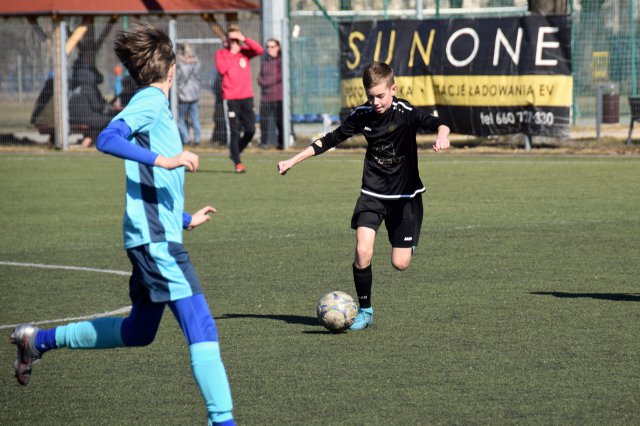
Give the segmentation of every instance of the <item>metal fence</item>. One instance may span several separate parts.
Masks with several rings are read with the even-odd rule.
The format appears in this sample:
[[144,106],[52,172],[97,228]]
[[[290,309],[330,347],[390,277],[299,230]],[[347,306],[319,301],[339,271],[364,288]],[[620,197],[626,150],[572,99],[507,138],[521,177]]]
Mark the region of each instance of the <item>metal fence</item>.
[[[6,48],[0,52],[0,144],[51,144],[53,133],[53,116],[51,102],[54,61],[54,28],[50,18],[39,18],[36,26],[23,18],[4,19],[0,32],[0,40]],[[69,100],[70,144],[81,143],[87,134],[81,123],[91,121],[90,112],[112,117],[118,110],[113,108],[116,97],[116,86],[124,81],[124,92],[128,89],[126,70],[119,79],[115,71],[118,61],[113,50],[113,42],[117,32],[132,24],[134,18],[124,18],[111,25],[108,17],[97,17],[92,25],[88,25],[82,41],[68,54],[66,70],[68,78]],[[221,48],[223,42],[219,33],[212,31],[212,24],[196,16],[175,17],[175,40],[177,45],[189,44],[201,64],[199,76],[201,91],[199,103],[200,109],[199,117],[203,128],[203,143],[223,144],[220,134],[214,142],[214,116],[221,114],[219,86],[214,60],[215,51]],[[73,105],[74,91],[79,84],[81,64],[93,64],[99,74],[96,78],[96,89],[104,101],[101,112],[89,104]],[[260,42],[260,19],[256,14],[240,14],[237,22],[248,37]],[[260,103],[260,89],[256,81],[262,60],[258,57],[251,60],[250,65],[254,79],[253,88],[257,107]],[[67,19],[68,39],[72,39],[75,29],[85,25],[81,17]],[[143,19],[168,30],[170,19],[149,17]]]
[[[605,95],[605,119],[610,123],[618,122],[627,123],[629,111],[627,97],[640,95],[640,26],[637,0],[573,0],[568,7],[572,16],[572,61],[574,82],[572,118],[575,125],[585,121],[593,123],[596,112],[596,92]],[[322,131],[323,119],[337,121],[340,108],[339,69],[339,41],[336,24],[349,19],[416,19],[415,1],[397,1],[353,0],[349,2],[351,12],[323,10],[320,6],[336,2],[290,1],[288,42],[290,63],[291,117],[295,131],[310,123],[315,125],[312,131]],[[0,144],[44,144],[48,139],[47,129],[40,133],[32,118],[38,99],[53,69],[54,51],[52,43],[53,25],[50,18],[39,18],[35,26],[24,18],[6,18],[0,27],[0,41],[4,47],[0,52]],[[196,16],[176,17],[176,41],[189,42],[202,63],[200,78],[201,84],[200,115],[205,143],[215,139],[216,75],[213,57],[222,42],[209,23]],[[484,0],[474,8],[467,7],[468,2],[453,0],[424,1],[423,19],[447,19],[472,16],[521,15],[527,13],[526,0]],[[131,24],[133,18],[119,19],[107,33],[108,17],[97,17],[90,29],[96,39],[104,34],[104,42],[95,48],[95,65],[104,78],[98,87],[105,100],[110,101],[114,97],[116,81],[114,67],[117,63],[113,50],[113,39],[117,31]],[[260,15],[247,13],[239,15],[239,24],[248,36],[262,43]],[[254,79],[255,107],[259,117],[260,91],[257,82],[261,59],[256,58],[250,62]],[[67,70],[72,79],[75,64],[81,59],[77,49],[69,54]],[[72,18],[67,20],[70,32],[82,23],[81,18]],[[144,18],[166,28],[170,18]],[[81,141],[83,136],[72,126],[72,143]]]
[[629,115],[628,96],[638,96],[640,89],[640,26],[638,9],[640,5],[636,0],[587,1],[583,0],[581,4],[575,1],[572,16],[573,21],[572,32],[572,59],[574,83],[574,118],[593,117],[596,112],[596,93],[599,88],[604,88],[603,95],[608,96],[607,117],[609,122],[617,122],[620,115]]

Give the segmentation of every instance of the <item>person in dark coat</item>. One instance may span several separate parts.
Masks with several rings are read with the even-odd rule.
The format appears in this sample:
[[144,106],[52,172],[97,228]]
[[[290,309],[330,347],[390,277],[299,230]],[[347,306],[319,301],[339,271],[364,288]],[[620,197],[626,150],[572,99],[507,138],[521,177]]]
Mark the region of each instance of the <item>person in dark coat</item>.
[[69,120],[70,124],[79,124],[88,126],[88,130],[83,133],[84,138],[81,142],[83,146],[88,147],[94,143],[98,135],[109,123],[113,117],[114,113],[112,106],[102,95],[99,86],[103,80],[103,76],[94,65],[81,62],[77,62],[74,66],[69,101]]
[[266,147],[272,145],[276,145],[278,149],[284,149],[284,142],[282,112],[282,61],[280,43],[276,38],[270,38],[266,43],[266,50],[258,79],[258,83],[261,88],[261,103],[260,110],[261,146]]

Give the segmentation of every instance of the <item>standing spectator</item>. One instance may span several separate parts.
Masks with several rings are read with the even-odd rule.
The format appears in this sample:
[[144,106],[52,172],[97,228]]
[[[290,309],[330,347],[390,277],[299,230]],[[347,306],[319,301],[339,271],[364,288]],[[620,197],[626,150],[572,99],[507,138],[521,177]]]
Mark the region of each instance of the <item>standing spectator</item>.
[[255,133],[255,119],[251,71],[249,61],[253,57],[263,54],[264,50],[260,44],[244,35],[238,26],[232,24],[227,30],[224,48],[216,51],[215,56],[216,67],[222,79],[222,88],[223,106],[225,113],[225,123],[227,130],[227,144],[230,150],[231,158],[235,165],[235,173],[245,173],[245,166],[241,163],[240,154],[252,139]]
[[114,97],[111,103],[115,111],[119,111],[123,109],[122,102],[122,98],[121,100],[123,89],[123,75],[122,77],[123,72],[121,64],[116,64],[113,69],[114,75]]
[[178,48],[177,61],[177,72],[178,116],[179,114],[178,126],[182,142],[185,146],[190,141],[189,132],[189,123],[193,129],[194,142],[196,146],[200,146],[201,134],[201,128],[199,116],[200,80],[199,75],[201,65],[198,58],[194,53],[190,45],[187,43]]
[[282,63],[280,42],[274,38],[270,38],[266,43],[267,52],[264,57],[258,80],[261,90],[260,124],[261,130],[261,144],[264,148],[270,145],[277,145],[277,149],[284,149],[284,140],[282,114]]

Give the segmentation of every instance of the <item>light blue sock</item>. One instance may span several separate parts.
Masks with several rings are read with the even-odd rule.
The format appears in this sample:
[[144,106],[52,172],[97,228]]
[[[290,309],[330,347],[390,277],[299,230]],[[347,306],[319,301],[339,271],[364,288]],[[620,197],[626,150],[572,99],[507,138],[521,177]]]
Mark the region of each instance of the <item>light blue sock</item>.
[[66,347],[74,349],[98,349],[122,347],[124,346],[121,335],[121,325],[124,318],[118,317],[107,317],[94,320],[68,324],[64,326],[57,327],[55,333],[56,346],[60,348]]
[[193,375],[199,387],[205,403],[208,415],[208,424],[213,425],[227,422],[233,419],[232,410],[232,401],[230,389],[224,366],[222,361],[218,342],[200,342],[189,346],[192,370]]

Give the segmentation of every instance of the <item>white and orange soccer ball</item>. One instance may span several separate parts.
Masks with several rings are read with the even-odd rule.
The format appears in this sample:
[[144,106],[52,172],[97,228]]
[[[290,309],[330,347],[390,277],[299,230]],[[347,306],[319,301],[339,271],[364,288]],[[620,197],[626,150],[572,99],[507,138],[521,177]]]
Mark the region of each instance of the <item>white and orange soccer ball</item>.
[[352,325],[356,317],[358,310],[358,306],[353,297],[347,293],[342,291],[332,291],[322,296],[317,305],[317,316],[323,326],[333,332],[337,332],[344,331]]

